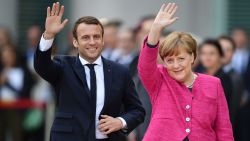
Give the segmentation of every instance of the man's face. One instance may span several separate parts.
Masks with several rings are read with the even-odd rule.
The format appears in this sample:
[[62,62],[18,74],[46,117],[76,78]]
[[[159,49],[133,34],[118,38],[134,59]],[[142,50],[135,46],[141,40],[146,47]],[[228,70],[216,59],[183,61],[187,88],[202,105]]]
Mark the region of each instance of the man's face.
[[27,39],[30,47],[36,47],[40,40],[41,33],[41,29],[37,26],[33,26],[29,28],[27,32]]
[[140,30],[137,34],[136,36],[137,44],[138,47],[143,47],[140,45],[142,45],[146,36],[148,35],[152,25],[154,21],[154,19],[149,19],[145,21],[142,23],[142,26]]
[[236,29],[233,33],[232,37],[235,43],[237,48],[242,48],[247,47],[248,39],[246,32],[240,29]]
[[128,54],[134,49],[135,45],[135,40],[133,39],[133,35],[132,31],[130,31],[126,30],[128,31],[123,31],[118,34],[118,47],[122,49],[125,54]]
[[117,29],[118,31],[117,27],[113,26],[106,26],[108,27],[104,27],[104,35],[105,47],[108,47],[113,49],[117,47],[117,31],[118,33]]
[[100,55],[102,51],[104,43],[102,33],[102,29],[100,25],[82,23],[78,25],[77,30],[77,39],[74,38],[73,41],[74,47],[78,48],[79,55],[87,61],[91,63],[93,63]]
[[226,65],[230,63],[233,57],[234,51],[234,49],[232,43],[229,41],[224,39],[220,39],[219,41],[221,45],[223,50],[224,56],[222,60],[223,64]]

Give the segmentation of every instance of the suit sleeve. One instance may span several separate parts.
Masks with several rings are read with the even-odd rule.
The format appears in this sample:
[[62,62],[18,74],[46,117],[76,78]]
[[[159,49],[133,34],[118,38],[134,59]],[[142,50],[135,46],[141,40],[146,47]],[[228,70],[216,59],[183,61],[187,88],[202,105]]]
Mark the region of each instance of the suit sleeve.
[[129,73],[129,71],[126,72],[126,78],[125,76],[126,82],[126,87],[125,94],[123,99],[125,114],[121,116],[126,122],[127,126],[127,130],[126,132],[127,134],[131,132],[133,130],[141,123],[144,121],[145,113],[145,111],[138,97],[138,95],[135,89],[135,86]]
[[234,140],[231,123],[230,124],[229,112],[226,99],[225,96],[221,82],[218,79],[218,84],[217,89],[218,89],[217,109],[217,115],[216,117],[214,129],[217,137],[217,141],[234,141]]
[[40,47],[40,43],[36,49],[36,51],[34,57],[34,67],[37,73],[44,79],[53,85],[57,85],[56,84],[59,79],[61,74],[62,66],[60,59],[56,59],[52,60],[51,57],[52,48],[49,48],[49,49],[45,51],[41,51],[39,45]]
[[157,92],[158,94],[158,89],[159,89],[162,82],[162,77],[157,66],[157,62],[158,50],[159,42],[156,47],[153,48],[148,46],[147,41],[147,37],[144,41],[144,43],[140,53],[138,66],[138,70],[140,78],[150,97],[152,104],[155,100]]

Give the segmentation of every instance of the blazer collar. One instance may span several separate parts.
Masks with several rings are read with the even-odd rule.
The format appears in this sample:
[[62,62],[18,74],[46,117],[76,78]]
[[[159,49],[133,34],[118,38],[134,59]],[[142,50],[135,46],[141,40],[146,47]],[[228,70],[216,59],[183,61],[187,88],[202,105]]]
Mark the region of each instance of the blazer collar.
[[104,114],[105,113],[106,113],[107,106],[108,108],[111,103],[112,99],[111,97],[110,97],[112,85],[112,69],[111,62],[106,59],[103,57],[102,56],[103,66],[104,74],[104,78],[105,94],[105,99],[103,108],[100,115]]
[[75,57],[75,63],[72,64],[73,68],[73,69],[75,72],[77,76],[77,78],[81,80],[82,84],[83,87],[85,92],[87,93],[89,98],[91,98],[90,92],[87,85],[86,76],[85,72],[84,67],[81,62],[79,58],[80,57]]

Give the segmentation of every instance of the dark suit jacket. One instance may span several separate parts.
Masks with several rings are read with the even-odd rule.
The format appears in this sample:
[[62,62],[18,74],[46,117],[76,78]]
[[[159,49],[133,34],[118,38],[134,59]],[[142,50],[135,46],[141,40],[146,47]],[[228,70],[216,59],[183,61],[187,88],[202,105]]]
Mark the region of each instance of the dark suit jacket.
[[232,81],[229,75],[225,73],[222,69],[220,69],[216,72],[215,76],[219,78],[220,78],[224,91],[228,105],[229,109],[229,112],[231,112],[230,106],[231,104],[233,89],[232,85]]
[[[52,126],[51,133],[51,141],[95,141],[95,121],[94,110],[96,107],[91,106],[90,93],[87,86],[84,68],[79,60],[78,56],[57,56],[51,61],[51,49],[42,53],[38,48],[35,54],[34,65],[35,69],[39,75],[53,85],[57,95],[57,111],[55,114],[55,119]],[[114,117],[122,117],[127,123],[127,133],[130,132],[144,120],[145,112],[141,105],[135,90],[134,84],[129,74],[129,71],[120,65],[102,58],[104,67],[105,95],[105,102],[101,114],[105,114]],[[108,135],[111,141],[121,141],[124,136],[125,131],[119,131]],[[122,105],[124,108],[124,112],[121,112]]]
[[227,74],[229,75],[232,81],[232,91],[233,89],[231,99],[230,111],[231,109],[230,113],[230,117],[233,127],[235,127],[235,122],[237,121],[235,121],[238,114],[239,109],[240,109],[242,97],[245,89],[244,86],[243,80],[241,75],[237,73],[236,73],[234,69],[231,69]]
[[243,76],[245,87],[247,90],[250,97],[250,55],[249,57],[247,67],[245,73],[244,72]]

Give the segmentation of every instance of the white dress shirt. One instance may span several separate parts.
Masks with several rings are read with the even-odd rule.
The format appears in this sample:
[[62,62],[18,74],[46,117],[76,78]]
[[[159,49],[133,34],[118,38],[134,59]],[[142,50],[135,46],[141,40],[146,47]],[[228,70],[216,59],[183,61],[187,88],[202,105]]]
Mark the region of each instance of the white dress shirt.
[[[101,56],[99,56],[95,62],[92,64],[97,64],[94,68],[96,75],[97,90],[96,103],[96,118],[95,116],[96,122],[96,138],[99,139],[103,139],[108,138],[108,136],[104,134],[98,129],[99,119],[100,118],[98,118],[103,108],[104,104],[105,96],[105,92],[104,77],[103,64]],[[54,39],[49,40],[45,40],[42,35],[39,46],[39,48],[40,51],[47,51],[52,45]],[[80,62],[81,62],[85,69],[86,78],[88,87],[90,90],[90,69],[85,65],[90,63],[84,59],[79,55]],[[118,118],[122,121],[123,127],[124,128],[127,126],[126,122],[123,118],[119,117]]]
[[[23,88],[24,76],[24,71],[20,68],[12,68],[4,70],[4,74],[6,78],[8,83],[15,89],[19,91]],[[0,100],[5,101],[10,101],[17,100],[19,96],[18,93],[17,93],[11,89],[7,86],[6,85],[2,85],[1,87],[0,85]]]
[[249,50],[246,48],[242,48],[240,49],[236,49],[236,50],[232,59],[232,66],[236,72],[240,74],[244,74],[246,70],[248,63],[249,59],[248,61],[249,57]]

